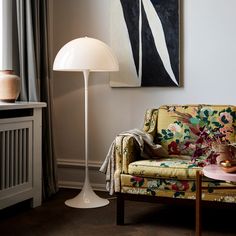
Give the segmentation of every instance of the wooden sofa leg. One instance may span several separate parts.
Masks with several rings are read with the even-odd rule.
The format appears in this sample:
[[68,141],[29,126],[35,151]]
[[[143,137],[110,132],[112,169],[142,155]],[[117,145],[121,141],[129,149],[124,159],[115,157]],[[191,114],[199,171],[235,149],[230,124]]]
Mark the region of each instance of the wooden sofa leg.
[[117,225],[124,225],[124,196],[123,198],[122,194],[117,194],[117,213],[116,218],[117,216],[116,221]]
[[196,228],[196,236],[201,236],[201,209],[202,193],[202,186],[201,188],[202,182],[202,175],[200,171],[197,171],[196,176],[196,224],[195,222]]

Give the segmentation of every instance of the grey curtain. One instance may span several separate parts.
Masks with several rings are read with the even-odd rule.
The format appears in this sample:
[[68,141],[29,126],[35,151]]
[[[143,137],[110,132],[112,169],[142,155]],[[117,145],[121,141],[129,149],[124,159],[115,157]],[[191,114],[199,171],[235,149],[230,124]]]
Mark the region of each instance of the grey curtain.
[[43,167],[42,171],[43,175],[43,198],[46,198],[57,192],[58,188],[57,183],[56,164],[54,152],[53,137],[52,116],[53,104],[52,87],[50,75],[49,50],[48,29],[48,0],[16,0],[15,6],[17,18],[16,26],[17,24],[18,46],[18,71],[22,81],[22,87],[20,97],[20,101],[41,101],[47,103],[47,108],[43,108],[42,148],[42,163]]

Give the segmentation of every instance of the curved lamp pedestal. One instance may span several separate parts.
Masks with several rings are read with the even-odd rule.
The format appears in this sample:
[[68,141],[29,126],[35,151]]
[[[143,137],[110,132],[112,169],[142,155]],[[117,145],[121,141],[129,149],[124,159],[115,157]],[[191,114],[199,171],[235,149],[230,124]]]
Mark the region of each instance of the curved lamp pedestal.
[[65,205],[76,208],[93,208],[105,206],[109,204],[109,201],[106,199],[101,198],[98,196],[96,194],[92,189],[92,188],[88,180],[85,180],[84,186],[83,187],[80,193],[75,197],[71,199],[65,201]]

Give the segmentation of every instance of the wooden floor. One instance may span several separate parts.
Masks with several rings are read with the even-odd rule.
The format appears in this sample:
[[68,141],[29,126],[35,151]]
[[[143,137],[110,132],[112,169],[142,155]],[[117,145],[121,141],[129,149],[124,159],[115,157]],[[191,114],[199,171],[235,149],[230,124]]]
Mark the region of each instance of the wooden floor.
[[[111,199],[109,205],[105,207],[92,209],[78,209],[70,208],[64,205],[64,201],[75,196],[79,191],[62,189],[49,200],[43,203],[41,207],[33,209],[29,208],[29,202],[25,202],[0,211],[0,236],[48,236],[85,236],[89,235],[113,236],[117,235],[122,236],[153,236],[195,236],[195,207],[187,206],[165,205],[152,203],[135,202],[127,201],[125,207],[125,226],[117,226],[115,217],[116,213],[116,199]],[[215,209],[203,208],[203,220],[202,224],[203,228],[203,235],[212,236],[236,236],[236,211],[232,209]],[[103,197],[110,197],[106,193],[100,192],[98,194]]]

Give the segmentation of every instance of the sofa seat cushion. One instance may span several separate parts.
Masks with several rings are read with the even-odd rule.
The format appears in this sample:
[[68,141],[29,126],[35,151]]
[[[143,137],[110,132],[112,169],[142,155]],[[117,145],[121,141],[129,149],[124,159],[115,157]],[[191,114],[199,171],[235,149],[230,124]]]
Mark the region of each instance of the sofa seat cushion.
[[[154,178],[149,178],[129,175],[125,174],[121,174],[121,192],[124,193],[146,195],[161,197],[179,198],[190,199],[195,199],[196,184],[194,180],[185,180]],[[202,200],[211,201],[219,201],[232,203],[236,203],[236,198],[235,185],[224,181],[219,181],[207,179],[208,180],[203,181],[201,185],[205,188],[202,191]],[[224,188],[227,187],[227,189]]]
[[187,160],[183,158],[163,158],[159,159],[141,160],[130,163],[128,167],[128,173],[131,175],[145,177],[160,178],[158,177],[164,178],[168,178],[185,179],[183,180],[190,179],[195,179],[197,170],[201,170],[201,166],[200,168],[196,163],[192,163],[191,160]]

